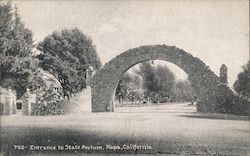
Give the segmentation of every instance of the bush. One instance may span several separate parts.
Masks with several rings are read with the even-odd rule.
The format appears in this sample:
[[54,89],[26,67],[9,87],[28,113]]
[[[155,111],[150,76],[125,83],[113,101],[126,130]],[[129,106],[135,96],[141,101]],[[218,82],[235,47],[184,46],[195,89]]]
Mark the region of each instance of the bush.
[[216,100],[216,108],[215,106],[216,112],[223,113],[225,113],[237,115],[250,115],[250,110],[249,112],[250,104],[247,100],[243,99],[236,95],[230,90],[228,89],[226,85],[222,84],[223,85],[218,86],[218,88]]
[[63,99],[62,92],[57,92],[50,88],[51,89],[49,89],[45,91],[41,90],[37,90],[36,108],[33,110],[33,114],[36,115],[48,115],[47,113],[52,111],[55,109],[57,109],[64,112],[62,113],[64,114],[69,112],[69,101],[65,99]]

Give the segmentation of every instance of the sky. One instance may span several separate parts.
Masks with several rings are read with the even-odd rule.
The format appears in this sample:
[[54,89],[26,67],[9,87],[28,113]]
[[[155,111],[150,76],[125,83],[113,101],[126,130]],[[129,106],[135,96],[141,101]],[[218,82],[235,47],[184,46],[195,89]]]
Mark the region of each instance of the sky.
[[[91,37],[96,47],[102,63],[105,64],[114,57],[129,49],[138,47],[144,45],[152,45],[159,44],[174,45],[192,54],[193,56],[198,57],[203,61],[219,76],[220,65],[225,64],[228,68],[228,73],[229,85],[231,86],[236,79],[238,73],[242,71],[242,67],[249,59],[249,0],[208,0],[204,1],[198,0],[144,0],[146,1],[138,0],[119,1],[111,0],[94,0],[90,1],[84,0],[46,0],[12,0],[13,5],[16,5],[19,13],[26,26],[33,31],[35,42],[42,41],[45,37],[55,31],[60,31],[63,29],[79,28],[82,32]],[[177,77],[182,78],[186,75],[184,72],[171,64],[171,69],[176,73]]]

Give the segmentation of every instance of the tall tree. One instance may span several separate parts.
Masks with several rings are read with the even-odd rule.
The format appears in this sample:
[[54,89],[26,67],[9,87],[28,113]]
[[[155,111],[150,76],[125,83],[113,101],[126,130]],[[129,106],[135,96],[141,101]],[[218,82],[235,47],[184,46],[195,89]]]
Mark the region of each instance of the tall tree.
[[1,65],[0,74],[0,85],[4,87],[10,87],[16,90],[19,98],[24,92],[26,88],[32,86],[32,81],[30,77],[35,71],[38,61],[32,56],[33,42],[32,36],[33,37],[32,33],[29,29],[25,28],[24,24],[21,19],[17,12],[17,7],[13,12],[10,2],[5,3],[1,3],[0,6],[0,67]]
[[238,74],[238,77],[234,84],[234,89],[240,94],[244,96],[248,96],[246,97],[250,98],[250,62],[249,60],[247,64],[243,66],[243,70],[242,72]]
[[[151,96],[148,98],[151,98],[152,101],[156,102],[167,97],[169,98],[173,96],[173,88],[175,84],[175,76],[171,70],[166,66],[158,65],[159,66],[154,66],[148,61],[140,64],[139,68],[140,69],[135,72],[138,74],[142,77],[143,81],[143,87],[145,91],[145,95]],[[157,97],[157,98],[154,97],[158,96]]]
[[101,63],[91,39],[80,31],[80,30],[76,28],[71,30],[66,29],[60,32],[54,32],[46,37],[43,41],[39,43],[37,47],[42,53],[37,57],[40,59],[40,65],[43,69],[48,71],[56,77],[59,81],[63,87],[64,95],[70,97],[70,95],[76,93],[80,91],[85,87],[86,81],[85,79],[86,75],[86,68],[90,65],[97,69],[101,68]]
[[159,65],[155,68],[156,72],[157,82],[157,87],[159,91],[158,91],[161,95],[163,97],[171,97],[173,94],[173,89],[175,84],[175,80],[176,80],[175,76],[171,70],[166,66]]
[[156,72],[155,68],[151,65],[151,63],[147,61],[148,62],[144,62],[140,64],[139,68],[140,69],[135,72],[138,74],[142,77],[143,81],[143,87],[145,90],[152,91],[158,91],[158,89],[157,82],[158,84]]

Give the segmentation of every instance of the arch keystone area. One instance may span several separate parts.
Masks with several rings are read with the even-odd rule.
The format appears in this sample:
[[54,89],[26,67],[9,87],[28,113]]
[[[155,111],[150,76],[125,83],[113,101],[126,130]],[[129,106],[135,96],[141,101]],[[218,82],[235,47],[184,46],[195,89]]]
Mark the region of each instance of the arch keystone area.
[[214,112],[217,104],[216,100],[216,96],[218,93],[218,86],[221,84],[217,75],[212,72],[208,66],[198,58],[194,57],[190,54],[181,49],[174,46],[158,45],[151,45],[147,46],[143,46],[136,48],[128,50],[117,56],[110,61],[101,68],[95,75],[92,82],[92,112],[110,112],[114,111],[114,96],[116,88],[119,82],[123,75],[128,69],[136,64],[149,60],[164,60],[172,63],[178,66],[186,72],[199,101],[197,105],[197,110],[204,112]]

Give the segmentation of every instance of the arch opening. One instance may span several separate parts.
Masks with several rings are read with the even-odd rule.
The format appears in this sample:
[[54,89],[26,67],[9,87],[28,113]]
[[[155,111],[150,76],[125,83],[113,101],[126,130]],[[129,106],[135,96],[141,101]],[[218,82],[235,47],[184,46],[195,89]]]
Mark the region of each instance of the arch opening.
[[[150,108],[159,108],[153,106],[160,106],[167,112],[166,108],[170,106],[165,107],[162,105],[167,105],[175,103],[179,108],[179,104],[195,106],[197,100],[195,94],[188,77],[187,73],[180,68],[174,64],[166,61],[156,60],[151,60],[149,61],[145,61],[137,64],[128,69],[123,75],[118,84],[113,95],[114,111],[117,112],[125,112],[130,111],[134,112],[143,110],[144,111],[151,112]],[[141,110],[135,107],[143,107]],[[148,107],[144,107],[145,106],[150,106]],[[177,111],[181,111],[180,109]]]

